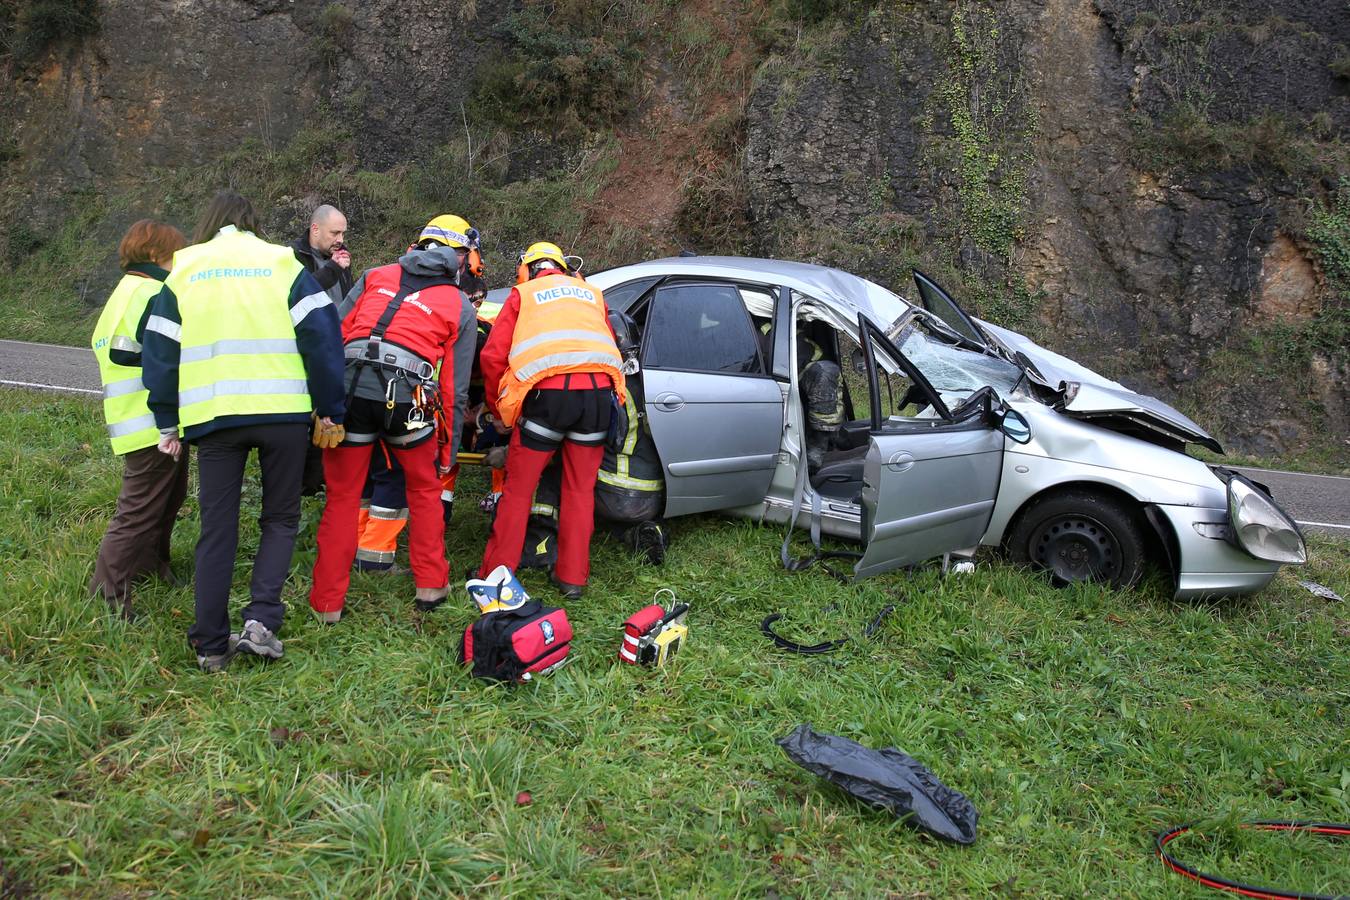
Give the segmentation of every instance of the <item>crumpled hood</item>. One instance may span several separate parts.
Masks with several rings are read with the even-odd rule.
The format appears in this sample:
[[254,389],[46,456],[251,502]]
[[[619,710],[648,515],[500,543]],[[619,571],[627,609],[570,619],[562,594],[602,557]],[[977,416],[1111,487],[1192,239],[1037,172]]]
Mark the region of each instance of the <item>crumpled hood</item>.
[[1219,453],[1223,452],[1220,443],[1190,418],[1159,399],[1133,391],[1069,359],[1042,347],[1019,333],[979,320],[981,327],[1010,350],[1023,355],[1032,363],[1048,385],[1063,392],[1064,398],[1056,407],[1065,414],[1110,427],[1111,420],[1124,427],[1116,429],[1130,433],[1139,428],[1154,432],[1169,440],[1181,443],[1192,442]]
[[448,276],[457,283],[460,263],[458,249],[441,246],[427,249],[412,249],[399,258],[399,265],[410,274],[426,277]]

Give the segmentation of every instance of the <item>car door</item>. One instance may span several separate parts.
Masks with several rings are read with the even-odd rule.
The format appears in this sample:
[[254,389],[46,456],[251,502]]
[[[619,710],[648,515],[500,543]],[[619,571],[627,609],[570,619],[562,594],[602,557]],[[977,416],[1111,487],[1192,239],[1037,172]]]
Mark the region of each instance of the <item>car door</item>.
[[[999,486],[1005,440],[981,402],[973,402],[955,411],[950,411],[920,372],[873,326],[860,316],[861,345],[867,374],[872,425],[864,463],[862,499],[862,535],[867,546],[854,571],[860,578],[977,545],[988,526]],[[880,386],[886,372],[900,373],[929,404],[920,416],[889,415]]]
[[704,280],[666,283],[657,288],[644,315],[642,359],[646,414],[666,475],[666,516],[672,516],[755,504],[763,501],[774,471],[784,423],[783,391],[767,372],[761,343],[735,283]]

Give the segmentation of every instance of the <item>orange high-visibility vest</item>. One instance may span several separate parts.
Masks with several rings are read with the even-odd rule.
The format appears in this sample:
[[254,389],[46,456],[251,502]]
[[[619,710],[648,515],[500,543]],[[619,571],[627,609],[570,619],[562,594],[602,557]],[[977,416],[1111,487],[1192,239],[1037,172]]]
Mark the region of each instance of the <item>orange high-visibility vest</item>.
[[550,275],[519,284],[520,312],[516,322],[506,371],[501,379],[497,411],[504,424],[509,427],[515,424],[525,398],[535,383],[553,375],[576,372],[604,373],[608,375],[621,402],[624,397],[624,378],[620,368],[622,360],[609,327],[601,290],[582,280],[564,275]]

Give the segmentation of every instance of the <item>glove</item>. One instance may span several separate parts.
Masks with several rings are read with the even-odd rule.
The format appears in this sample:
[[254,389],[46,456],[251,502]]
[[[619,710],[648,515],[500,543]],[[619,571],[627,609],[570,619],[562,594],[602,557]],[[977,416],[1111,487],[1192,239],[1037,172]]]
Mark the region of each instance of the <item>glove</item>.
[[630,422],[626,406],[618,400],[617,396],[611,394],[611,419],[607,433],[605,446],[610,451],[617,454],[621,450],[627,438],[629,428],[637,424]]
[[488,466],[494,469],[503,469],[506,463],[507,451],[507,446],[500,445],[489,448],[485,453],[484,461]]
[[313,445],[322,449],[332,449],[338,447],[345,438],[345,427],[339,423],[334,423],[326,418],[320,419],[316,416],[312,438]]

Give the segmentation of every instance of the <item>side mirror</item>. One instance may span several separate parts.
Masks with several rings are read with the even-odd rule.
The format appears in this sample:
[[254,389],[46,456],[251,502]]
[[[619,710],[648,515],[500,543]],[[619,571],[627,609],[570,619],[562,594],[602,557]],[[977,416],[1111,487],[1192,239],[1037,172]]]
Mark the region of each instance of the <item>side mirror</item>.
[[1027,444],[1031,438],[1031,427],[1025,418],[1015,410],[1005,409],[1000,416],[998,423],[999,430],[1016,443]]

